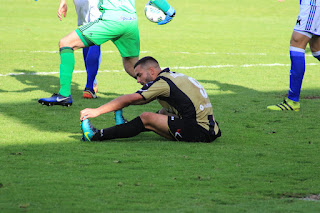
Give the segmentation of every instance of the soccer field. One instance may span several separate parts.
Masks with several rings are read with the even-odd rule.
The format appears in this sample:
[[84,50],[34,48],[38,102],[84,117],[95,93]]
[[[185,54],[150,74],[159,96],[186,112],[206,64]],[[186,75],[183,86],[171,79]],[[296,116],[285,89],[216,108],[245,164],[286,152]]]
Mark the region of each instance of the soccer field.
[[[0,15],[0,120],[0,212],[228,212],[320,212],[320,124],[320,83],[319,61],[312,57],[308,46],[306,50],[306,71],[302,87],[300,112],[273,112],[266,109],[268,105],[280,103],[286,97],[289,81],[290,60],[288,48],[292,30],[299,12],[299,1],[288,0],[280,3],[276,0],[185,0],[167,0],[177,11],[176,17],[168,25],[160,26],[148,21],[144,16],[144,6],[147,1],[136,0],[141,42],[141,57],[150,55],[158,60],[162,68],[169,67],[172,71],[181,72],[198,80],[206,90],[213,105],[215,117],[221,127],[222,137],[211,143],[189,143],[169,141],[151,132],[142,133],[134,138],[113,140],[101,143],[87,143],[80,141],[81,135],[79,113],[81,109],[97,107],[121,95],[136,92],[141,86],[123,70],[121,58],[115,46],[110,41],[102,45],[102,60],[98,76],[98,99],[91,100],[83,99],[82,94],[86,81],[86,74],[81,50],[74,51],[76,63],[72,81],[73,104],[70,108],[58,106],[48,107],[36,103],[39,98],[48,97],[59,90],[59,69],[60,59],[58,45],[60,39],[76,28],[76,15],[73,2],[69,0],[67,17],[60,22],[56,14],[60,1],[38,0],[1,0]],[[124,109],[124,117],[129,121],[145,111],[155,112],[161,107],[156,101],[144,106],[131,106]],[[113,112],[90,120],[98,129],[115,125]]]

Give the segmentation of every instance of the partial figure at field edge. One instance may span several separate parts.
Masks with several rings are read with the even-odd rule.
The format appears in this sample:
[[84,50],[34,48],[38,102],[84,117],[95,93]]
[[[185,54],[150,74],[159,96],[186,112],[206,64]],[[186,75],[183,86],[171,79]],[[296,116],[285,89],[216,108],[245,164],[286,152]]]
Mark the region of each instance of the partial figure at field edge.
[[300,105],[299,101],[302,84],[303,79],[305,71],[305,50],[308,42],[313,56],[320,61],[320,0],[300,0],[300,12],[297,18],[296,24],[294,28],[290,42],[290,57],[291,61],[290,80],[288,96],[282,103],[274,105],[269,106],[266,108],[270,110],[281,111],[300,111]]

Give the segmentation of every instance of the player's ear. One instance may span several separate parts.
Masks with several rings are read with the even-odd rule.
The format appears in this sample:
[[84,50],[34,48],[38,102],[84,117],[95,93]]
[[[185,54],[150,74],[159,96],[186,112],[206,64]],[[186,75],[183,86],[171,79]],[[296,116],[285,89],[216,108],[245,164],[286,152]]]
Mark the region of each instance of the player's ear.
[[155,68],[151,66],[150,66],[149,70],[151,75],[154,75],[155,71]]

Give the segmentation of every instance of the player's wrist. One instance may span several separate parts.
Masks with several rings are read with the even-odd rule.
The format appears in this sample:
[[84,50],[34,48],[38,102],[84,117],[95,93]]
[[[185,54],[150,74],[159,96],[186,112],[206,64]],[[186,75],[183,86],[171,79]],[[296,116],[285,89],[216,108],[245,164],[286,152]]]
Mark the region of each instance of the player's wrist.
[[174,16],[175,12],[174,8],[171,6],[170,7],[165,13],[167,14],[165,15]]

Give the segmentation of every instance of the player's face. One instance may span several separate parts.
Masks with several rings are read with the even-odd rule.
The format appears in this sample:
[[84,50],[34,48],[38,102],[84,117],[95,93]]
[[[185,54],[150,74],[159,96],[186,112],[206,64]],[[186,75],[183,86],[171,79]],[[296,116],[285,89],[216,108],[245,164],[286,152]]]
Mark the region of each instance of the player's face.
[[144,85],[153,80],[151,75],[149,71],[149,69],[144,69],[139,65],[135,68],[134,72],[135,70],[135,74],[137,81],[137,83],[139,83],[144,86]]

